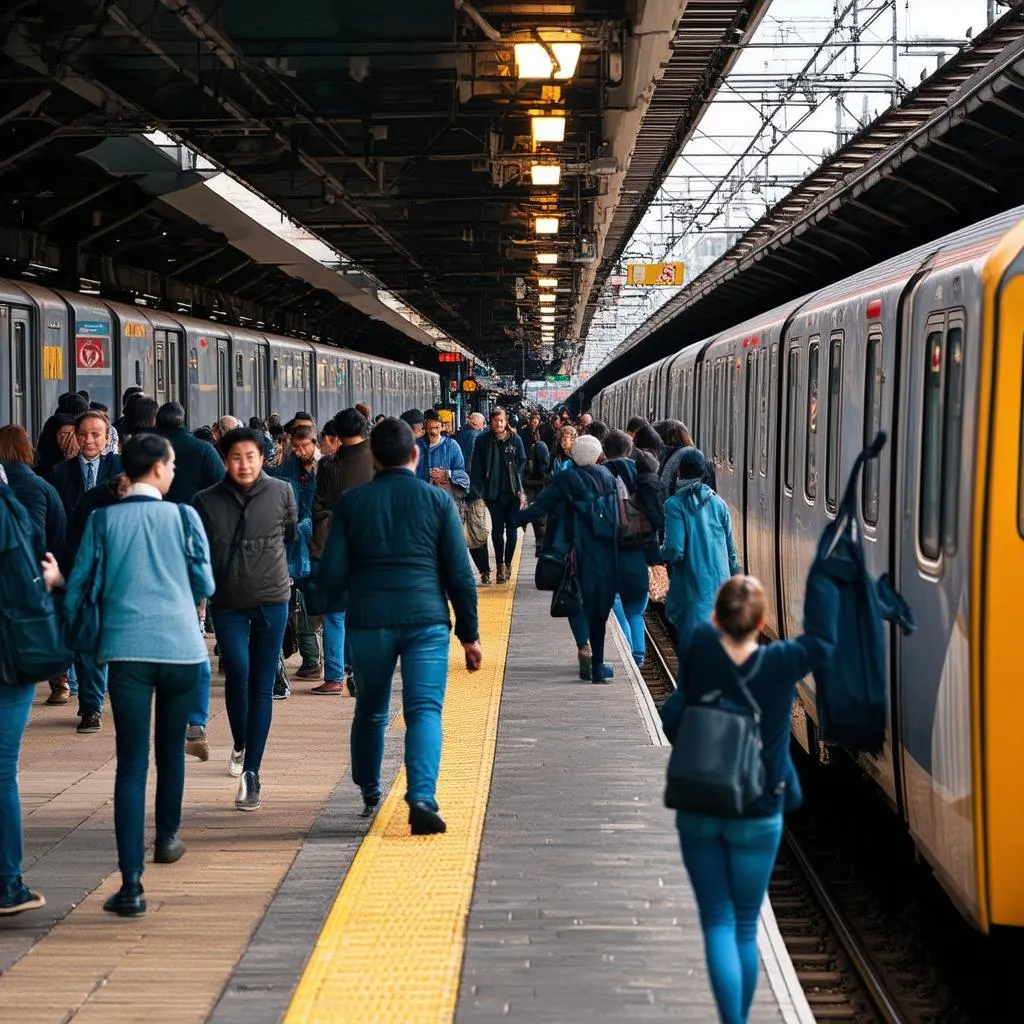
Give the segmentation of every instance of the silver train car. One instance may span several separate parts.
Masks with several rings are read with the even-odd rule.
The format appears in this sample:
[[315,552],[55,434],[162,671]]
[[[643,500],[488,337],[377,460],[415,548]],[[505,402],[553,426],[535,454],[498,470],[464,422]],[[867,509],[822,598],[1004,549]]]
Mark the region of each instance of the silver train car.
[[[591,403],[594,417],[621,428],[632,414],[683,420],[716,468],[720,493],[730,506],[737,550],[747,571],[763,581],[769,600],[768,633],[777,638],[801,631],[804,582],[821,530],[835,515],[847,474],[859,449],[881,429],[891,441],[863,477],[860,499],[868,564],[875,575],[888,572],[909,603],[919,627],[910,638],[889,634],[890,720],[886,745],[879,757],[860,756],[860,763],[886,797],[961,912],[978,928],[1024,926],[1024,747],[1019,736],[1024,717],[1024,689],[1019,676],[1017,596],[1024,571],[1024,208],[1018,208],[895,258],[704,340],[680,339],[680,352],[605,388]],[[813,682],[808,678],[800,686],[793,716],[795,736],[809,752],[818,752]]]
[[410,408],[428,409],[440,400],[440,378],[437,373],[344,349],[115,302],[83,294],[59,291],[32,283],[0,280],[0,422],[22,424],[35,439],[62,392],[84,389],[118,416],[123,389],[136,384],[159,402],[180,401],[192,426],[212,423],[221,415],[232,414],[243,421],[277,412],[286,420],[299,410],[308,411],[320,423],[354,402],[366,402],[374,414],[397,415]]

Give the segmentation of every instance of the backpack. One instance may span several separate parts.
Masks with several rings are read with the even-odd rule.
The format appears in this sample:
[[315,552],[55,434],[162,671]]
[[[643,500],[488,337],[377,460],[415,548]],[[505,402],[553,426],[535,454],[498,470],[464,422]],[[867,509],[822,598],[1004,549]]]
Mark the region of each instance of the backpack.
[[630,494],[624,480],[616,475],[615,480],[618,500],[619,524],[618,541],[619,547],[626,548],[641,547],[650,541],[655,531],[636,493]]
[[107,508],[103,507],[94,510],[90,515],[93,521],[93,530],[99,534],[99,539],[94,548],[93,556],[77,607],[71,608],[64,606],[64,626],[68,644],[75,653],[94,655],[99,645],[102,624],[101,613],[102,597],[105,579],[105,547],[104,542]]
[[723,699],[722,691],[709,692],[700,703],[686,704],[669,761],[664,801],[668,808],[723,818],[739,818],[764,792],[765,770],[762,758],[763,745],[760,730],[761,711],[745,683],[759,671],[762,653],[759,649],[745,678],[734,670],[734,676],[748,709],[744,710]]
[[31,520],[27,512],[8,487],[0,487],[0,533],[4,546],[0,556],[0,678],[8,685],[32,685],[66,672],[72,661],[72,656],[62,639],[54,603],[36,560],[34,534]]
[[574,503],[579,513],[596,537],[610,541],[617,541],[619,536],[619,498],[617,489],[603,494],[597,493],[586,503]]

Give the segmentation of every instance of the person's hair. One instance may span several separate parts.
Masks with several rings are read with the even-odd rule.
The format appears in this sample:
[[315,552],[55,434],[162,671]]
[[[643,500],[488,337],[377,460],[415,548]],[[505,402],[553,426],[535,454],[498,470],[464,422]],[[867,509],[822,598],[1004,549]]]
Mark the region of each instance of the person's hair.
[[179,402],[167,402],[159,408],[156,417],[156,427],[160,430],[171,430],[183,428],[185,424],[185,410]]
[[87,400],[76,394],[71,394],[64,403],[60,410],[76,417],[90,410],[90,405]]
[[236,445],[247,442],[254,444],[262,457],[264,453],[264,445],[262,435],[248,427],[239,426],[224,433],[220,438],[219,449],[223,458],[227,458],[231,451]]
[[285,432],[284,427],[279,422],[269,424],[268,431],[272,440],[279,441],[284,436]]
[[715,615],[719,628],[733,640],[742,640],[757,630],[765,615],[766,609],[766,600],[764,590],[759,580],[752,576],[736,575],[727,580],[718,591],[715,604]]
[[90,400],[90,391],[82,389],[76,393],[87,402],[91,401]]
[[648,425],[645,418],[638,416],[632,416],[625,427],[627,433],[635,434],[643,427]]
[[10,425],[0,428],[0,463],[7,462],[18,462],[30,465],[34,464],[34,454],[30,440],[24,428],[19,425]]
[[212,443],[214,439],[212,429],[208,426],[201,426],[192,431],[193,436],[198,439],[207,442]]
[[291,431],[290,436],[292,441],[306,441],[311,440],[315,442],[317,436],[315,427],[310,424],[301,423],[295,426]]
[[416,443],[415,437],[409,424],[399,418],[387,417],[373,428],[370,434],[370,443],[372,455],[379,465],[384,468],[396,468],[408,465],[412,459]]
[[266,432],[267,426],[265,422],[258,416],[251,416],[248,422],[248,426],[249,428],[257,431]]
[[646,423],[636,431],[633,441],[634,445],[638,448],[646,450],[656,454],[659,453],[662,447],[662,441],[660,437],[653,427]]
[[374,420],[374,425],[379,423],[384,421],[383,420],[387,418],[384,414],[377,414]]
[[679,420],[662,420],[653,424],[653,428],[661,438],[664,445],[670,447],[693,447],[693,440],[685,425]]
[[434,422],[443,423],[443,420],[436,410],[431,409],[424,412],[424,422]]
[[365,438],[370,436],[370,425],[366,417],[354,407],[340,411],[333,419],[333,424],[339,438],[345,439],[356,437]]
[[139,386],[129,386],[124,391],[122,397],[122,411],[127,411],[127,405],[130,399],[135,395],[143,392],[143,388]]
[[126,432],[129,436],[133,434],[155,429],[159,405],[156,400],[144,395],[140,395],[133,398],[126,413]]
[[598,441],[603,443],[609,432],[607,425],[601,421],[593,420],[582,428],[581,433],[595,437]]
[[333,419],[330,419],[324,426],[321,432],[321,438],[341,438]]
[[490,410],[489,421],[493,421],[498,415],[505,415],[507,420],[509,419],[508,414],[504,407],[496,406]]
[[109,437],[110,421],[106,414],[98,411],[88,409],[75,416],[75,430],[77,431],[83,422],[92,419],[101,421],[104,425],[105,430]]
[[167,463],[171,457],[173,449],[168,440],[157,434],[143,432],[133,435],[125,442],[121,455],[122,464],[125,475],[133,482],[148,475],[157,463]]
[[100,411],[107,414],[109,411],[108,406],[102,402],[94,401],[90,401],[89,406],[90,410]]
[[627,434],[618,430],[610,430],[603,441],[603,447],[606,458],[611,459],[623,458],[628,456],[633,447],[633,442]]
[[360,402],[355,404],[354,408],[369,422],[371,415],[370,407],[365,403]]

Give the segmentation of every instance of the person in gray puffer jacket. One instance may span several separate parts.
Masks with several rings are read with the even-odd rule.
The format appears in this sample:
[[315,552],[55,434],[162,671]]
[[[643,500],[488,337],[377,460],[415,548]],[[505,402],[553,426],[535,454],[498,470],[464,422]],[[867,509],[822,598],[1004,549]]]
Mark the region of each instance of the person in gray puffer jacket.
[[225,701],[234,744],[227,769],[233,777],[242,777],[234,806],[249,812],[262,806],[259,771],[271,724],[274,680],[287,621],[291,584],[286,550],[297,534],[297,506],[291,485],[263,473],[264,457],[262,438],[250,428],[237,428],[226,433],[219,442],[227,473],[222,482],[197,494],[194,504],[209,539],[216,590],[211,602],[215,612],[214,624],[225,672]]

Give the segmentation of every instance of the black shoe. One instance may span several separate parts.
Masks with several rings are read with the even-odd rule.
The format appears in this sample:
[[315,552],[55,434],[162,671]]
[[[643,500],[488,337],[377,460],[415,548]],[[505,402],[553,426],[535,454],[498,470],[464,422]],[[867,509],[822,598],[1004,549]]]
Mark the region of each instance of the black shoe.
[[175,862],[183,856],[187,848],[183,842],[175,836],[167,839],[157,839],[154,848],[153,862],[160,864],[170,864]]
[[409,814],[409,822],[412,835],[432,835],[446,832],[446,824],[437,811],[433,810],[426,804],[422,802],[415,802],[410,805]]
[[29,889],[19,876],[11,882],[0,887],[0,916],[12,916],[23,912],[40,908],[47,904],[44,896]]
[[380,803],[380,796],[372,797],[368,797],[364,795],[364,807],[359,816],[366,818],[371,817],[377,809]]
[[145,914],[147,907],[140,874],[124,874],[121,889],[105,901],[103,909],[123,917],[137,917]]
[[93,712],[82,715],[80,722],[77,727],[78,734],[86,734],[95,733],[101,731],[102,725],[101,715],[97,712]]

